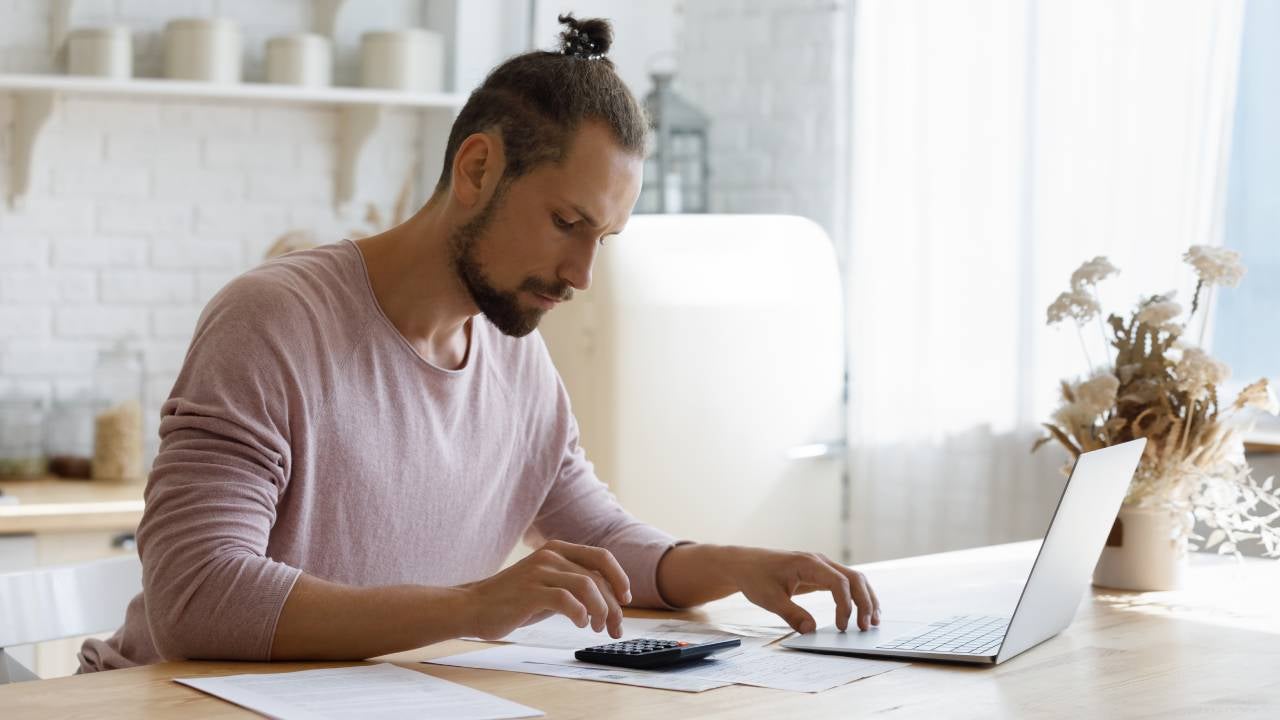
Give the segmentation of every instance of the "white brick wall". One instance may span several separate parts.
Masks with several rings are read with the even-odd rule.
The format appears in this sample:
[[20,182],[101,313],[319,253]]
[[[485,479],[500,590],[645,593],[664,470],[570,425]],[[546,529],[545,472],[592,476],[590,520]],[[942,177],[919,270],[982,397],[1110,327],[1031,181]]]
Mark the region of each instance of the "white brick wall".
[[711,206],[712,212],[791,213],[809,217],[823,226],[843,251],[847,139],[842,130],[847,96],[847,45],[852,25],[852,0],[685,0],[677,7],[681,17],[677,45],[676,91],[710,115]]
[[[168,396],[203,304],[229,280],[258,262],[266,248],[283,232],[300,227],[312,230],[323,241],[335,241],[360,223],[364,208],[353,208],[351,217],[338,217],[331,204],[338,114],[333,108],[67,95],[59,98],[38,147],[30,197],[20,211],[7,207],[14,98],[0,91],[0,379],[0,396],[64,397],[89,384],[98,348],[132,337],[144,353],[148,456],[155,452],[159,405]],[[134,29],[135,75],[156,77],[162,68],[160,33],[167,20],[187,16],[227,15],[239,22],[244,39],[246,79],[261,80],[263,48],[267,37],[309,28],[310,0],[77,0],[73,5],[72,27],[121,22]],[[47,42],[49,5],[45,0],[0,0],[0,73],[54,72]],[[375,139],[384,175],[363,191],[387,205],[393,200],[418,144],[416,116],[408,111],[393,112]],[[348,45],[366,28],[417,25],[421,3],[411,0],[386,0],[376,3],[350,3],[340,19]],[[350,80],[354,68],[341,67],[337,77]],[[353,59],[354,47],[340,49],[339,58]],[[438,167],[424,173],[434,180]]]
[[[30,193],[20,211],[7,207],[14,103],[11,94],[0,92],[0,397],[19,393],[61,398],[88,384],[97,350],[123,337],[133,337],[145,353],[147,432],[154,452],[159,406],[169,392],[200,309],[224,284],[259,261],[263,251],[283,232],[304,227],[330,242],[363,225],[363,207],[353,207],[349,217],[337,217],[332,205],[337,110],[266,103],[99,97],[71,94],[60,97],[37,148]],[[222,15],[238,21],[244,42],[246,80],[261,81],[265,39],[311,26],[311,0],[75,0],[71,27],[124,23],[133,29],[135,75],[160,76],[163,25],[177,17]],[[740,59],[773,41],[778,8],[762,15],[751,2],[719,3],[745,33],[731,45],[737,61],[716,53],[706,76],[691,71],[692,97],[716,115],[717,164],[735,161],[734,148],[751,148],[768,139],[771,94],[751,92]],[[459,0],[460,25],[474,35],[458,42],[455,66],[465,92],[502,58],[522,50],[525,34],[507,0]],[[621,0],[592,0],[575,9],[620,20],[617,62],[634,86],[647,82],[649,56],[674,46],[672,0],[641,9]],[[47,73],[58,69],[48,44],[50,6],[46,0],[0,0],[0,73]],[[417,25],[435,0],[363,0],[347,3],[339,19],[335,82],[348,85],[356,79],[359,35],[364,30]],[[385,171],[360,191],[389,206],[421,141],[416,112],[391,111],[372,142],[370,165]],[[781,187],[769,180],[778,170],[778,160],[766,151],[745,154],[745,180],[716,187],[721,209],[805,209],[804,188]],[[733,79],[729,105],[706,103],[719,82],[712,70]],[[690,21],[710,24],[716,13],[699,0],[684,4]],[[433,185],[440,168],[423,167],[424,186]],[[687,58],[703,62],[695,47],[691,42]],[[543,2],[539,10],[552,16],[557,9]],[[554,32],[544,32],[537,42],[549,43]]]

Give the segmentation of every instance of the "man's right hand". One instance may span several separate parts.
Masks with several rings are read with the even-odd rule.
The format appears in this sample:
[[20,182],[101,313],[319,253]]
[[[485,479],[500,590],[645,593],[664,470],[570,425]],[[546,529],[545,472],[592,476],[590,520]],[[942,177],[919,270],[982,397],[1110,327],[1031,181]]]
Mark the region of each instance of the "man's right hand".
[[470,635],[486,639],[498,639],[518,628],[541,620],[553,614],[563,614],[579,627],[590,625],[597,633],[607,628],[613,638],[621,638],[622,605],[631,601],[628,578],[612,554],[605,549],[552,540],[512,566],[486,579],[459,586],[468,596]]

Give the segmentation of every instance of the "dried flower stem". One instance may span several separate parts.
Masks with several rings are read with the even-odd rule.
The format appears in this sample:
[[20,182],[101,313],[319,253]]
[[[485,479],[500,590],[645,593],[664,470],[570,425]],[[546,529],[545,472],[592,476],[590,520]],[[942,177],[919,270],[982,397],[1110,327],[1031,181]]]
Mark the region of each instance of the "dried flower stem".
[[[1096,316],[1097,322],[1103,342],[1103,348],[1105,363],[1106,367],[1110,367],[1110,344],[1108,340],[1105,326],[1102,317],[1102,313],[1100,310]],[[1095,284],[1092,289],[1094,298],[1097,303],[1099,308],[1103,307],[1100,299],[1100,295]]]
[[1090,375],[1093,371],[1094,366],[1087,348],[1081,323],[1076,323],[1077,332],[1086,361],[1088,368],[1088,372]]
[[1205,338],[1211,315],[1212,302],[1214,294],[1213,288],[1211,285],[1205,297],[1205,311],[1202,318],[1200,331],[1199,335],[1198,346],[1204,347]]
[[1197,401],[1193,399],[1186,409],[1186,415],[1183,426],[1182,436],[1179,442],[1177,455],[1182,457],[1185,453],[1186,443],[1188,439],[1195,409]]
[[1194,291],[1190,310],[1188,314],[1188,320],[1194,315],[1198,307],[1199,297],[1204,285],[1204,279],[1198,280]]

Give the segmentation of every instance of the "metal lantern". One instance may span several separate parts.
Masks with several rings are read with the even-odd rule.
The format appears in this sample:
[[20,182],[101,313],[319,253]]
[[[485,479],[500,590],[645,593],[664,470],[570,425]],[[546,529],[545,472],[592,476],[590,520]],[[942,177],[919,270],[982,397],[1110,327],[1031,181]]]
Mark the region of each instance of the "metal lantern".
[[708,132],[710,124],[706,115],[674,92],[671,86],[673,74],[666,72],[652,74],[653,88],[643,101],[654,131],[652,151],[646,160],[644,183],[637,211],[652,213],[703,213],[709,211],[709,187]]

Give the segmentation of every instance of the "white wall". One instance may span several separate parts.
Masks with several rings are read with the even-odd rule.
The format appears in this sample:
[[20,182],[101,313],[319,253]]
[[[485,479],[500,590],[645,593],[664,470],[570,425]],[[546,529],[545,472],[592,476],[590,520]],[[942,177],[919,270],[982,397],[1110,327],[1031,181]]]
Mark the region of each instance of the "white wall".
[[679,4],[676,90],[711,116],[711,207],[713,212],[788,213],[809,217],[824,227],[843,253],[847,134],[848,39],[852,25],[851,0],[685,0]]
[[[312,229],[323,243],[338,239],[360,223],[362,212],[339,218],[332,206],[337,111],[327,107],[65,95],[56,101],[51,121],[39,142],[30,195],[24,208],[7,207],[14,105],[12,94],[0,92],[0,287],[0,397],[21,394],[55,399],[73,394],[88,384],[97,348],[117,338],[136,337],[144,351],[147,368],[146,433],[154,453],[159,409],[181,364],[196,317],[206,301],[230,278],[256,264],[277,235],[294,228]],[[72,27],[118,22],[134,27],[135,75],[160,75],[159,32],[174,17],[222,14],[239,22],[245,41],[247,78],[260,78],[262,48],[268,36],[309,28],[310,2],[291,0],[79,0],[73,4]],[[50,3],[43,0],[11,0],[0,4],[0,73],[52,72],[55,65],[48,47]],[[393,111],[378,135],[366,194],[389,206],[407,171],[420,131],[411,112]],[[367,29],[419,24],[425,5],[408,0],[350,3],[339,19],[338,78],[351,78],[359,33]]]

